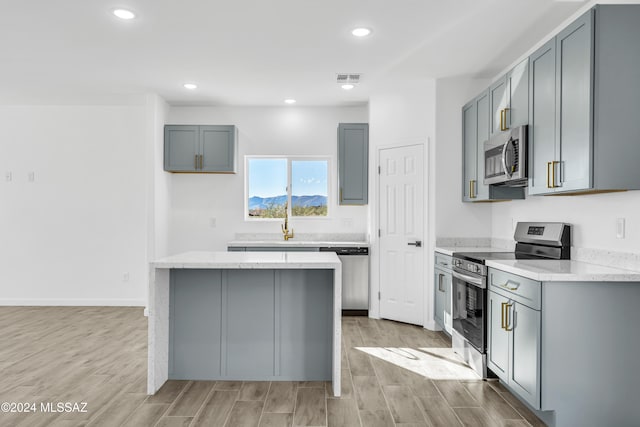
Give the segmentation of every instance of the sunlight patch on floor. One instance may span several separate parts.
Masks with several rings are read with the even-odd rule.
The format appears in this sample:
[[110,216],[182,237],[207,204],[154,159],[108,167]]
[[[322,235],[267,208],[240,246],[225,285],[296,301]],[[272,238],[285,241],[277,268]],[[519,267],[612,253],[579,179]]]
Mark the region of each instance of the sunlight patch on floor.
[[355,347],[356,349],[402,368],[406,369],[430,379],[439,380],[476,380],[481,378],[450,348],[420,348],[416,349],[410,348],[384,347]]

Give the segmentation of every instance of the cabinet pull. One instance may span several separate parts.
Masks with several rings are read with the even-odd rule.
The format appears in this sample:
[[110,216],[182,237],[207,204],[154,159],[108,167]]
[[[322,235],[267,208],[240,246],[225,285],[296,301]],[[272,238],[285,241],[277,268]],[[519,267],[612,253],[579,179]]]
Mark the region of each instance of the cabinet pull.
[[551,188],[557,188],[555,174],[556,164],[557,164],[561,163],[557,161],[552,161],[551,164],[551,168],[552,172],[551,177]]
[[476,198],[475,191],[475,180],[470,180],[469,183],[469,198]]
[[509,308],[514,306],[511,304],[505,303],[505,309],[506,307],[505,314],[505,331],[513,331],[513,326],[509,327]]
[[343,190],[341,186],[339,191],[340,195],[340,201],[342,204],[343,200]]
[[202,171],[203,167],[203,156],[202,154],[198,157],[200,157],[200,168]]
[[501,302],[501,328],[506,330],[505,321],[505,306],[508,304],[503,302],[502,304]]
[[[516,282],[512,282],[509,280],[503,284],[497,286],[510,290],[514,291],[518,289],[520,285],[520,283]],[[514,283],[515,285],[514,287],[510,287],[509,284],[509,283]]]
[[550,184],[550,165],[553,163],[551,162],[547,162],[547,188],[552,188]]
[[444,275],[445,274],[439,273],[438,284],[438,289],[440,292],[444,292],[444,289],[442,283],[443,283]]
[[505,109],[500,110],[500,130],[503,131],[508,130],[509,128],[507,125],[507,112],[509,109],[507,108],[503,108]]

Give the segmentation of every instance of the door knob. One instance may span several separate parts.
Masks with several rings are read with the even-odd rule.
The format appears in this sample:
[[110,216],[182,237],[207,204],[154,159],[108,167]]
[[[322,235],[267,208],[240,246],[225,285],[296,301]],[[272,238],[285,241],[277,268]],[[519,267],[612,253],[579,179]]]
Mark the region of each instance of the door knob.
[[422,241],[418,240],[415,242],[411,243],[411,242],[407,244],[411,246],[422,247]]

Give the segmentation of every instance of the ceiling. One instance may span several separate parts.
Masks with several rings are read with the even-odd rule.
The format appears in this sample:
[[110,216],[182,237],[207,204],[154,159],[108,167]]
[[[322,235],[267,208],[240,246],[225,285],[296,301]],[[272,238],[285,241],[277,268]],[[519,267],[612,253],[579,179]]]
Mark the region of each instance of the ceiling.
[[[157,93],[173,105],[282,105],[285,98],[296,98],[299,105],[355,105],[366,103],[377,85],[394,81],[464,75],[492,77],[519,57],[581,7],[583,3],[546,0],[233,0],[224,2],[209,0],[58,0],[21,0],[4,4],[0,20],[0,104],[100,103],[138,97],[150,92]],[[336,82],[338,72],[363,72],[362,81],[351,91],[342,90]],[[134,10],[138,16],[132,21],[120,21],[110,12],[118,6]],[[359,25],[373,29],[371,36],[359,39],[349,33]],[[194,91],[183,89],[184,82],[196,82],[199,87]]]

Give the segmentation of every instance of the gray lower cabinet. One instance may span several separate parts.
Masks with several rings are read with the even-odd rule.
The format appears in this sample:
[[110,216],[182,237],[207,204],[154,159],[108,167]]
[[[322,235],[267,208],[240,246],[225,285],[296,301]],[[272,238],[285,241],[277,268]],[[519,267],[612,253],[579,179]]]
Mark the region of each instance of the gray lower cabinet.
[[487,366],[520,397],[536,409],[541,409],[540,363],[541,353],[541,283],[490,268],[489,275],[487,348]]
[[369,128],[367,123],[340,123],[338,127],[338,159],[339,205],[366,205],[368,202],[368,160]]
[[447,255],[436,253],[435,257],[434,278],[434,318],[436,323],[445,331],[450,334],[452,333],[452,284],[451,257]]
[[164,138],[164,170],[171,172],[236,173],[236,127],[231,125],[165,125]]
[[636,143],[640,130],[640,122],[636,119],[640,111],[640,87],[637,83],[640,79],[640,50],[628,48],[640,44],[640,5],[598,5],[569,25],[555,37],[531,55],[529,126],[529,194],[545,194],[613,191],[640,188],[640,170],[637,166],[637,160],[640,156],[640,145]]
[[323,381],[331,379],[333,315],[333,270],[221,270],[175,269],[171,271],[170,286],[169,365],[169,379],[189,380],[304,380]]

